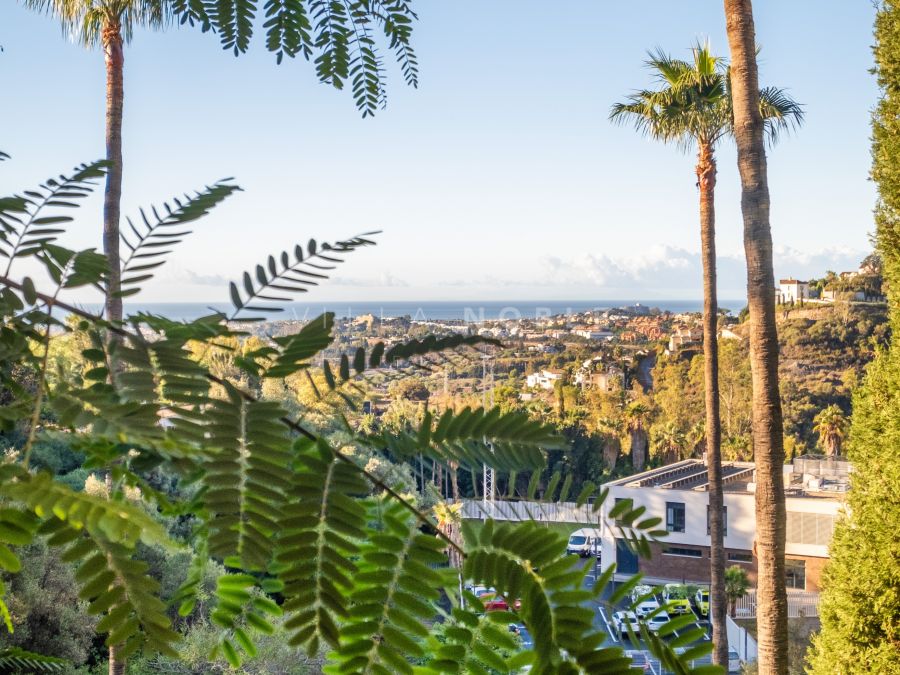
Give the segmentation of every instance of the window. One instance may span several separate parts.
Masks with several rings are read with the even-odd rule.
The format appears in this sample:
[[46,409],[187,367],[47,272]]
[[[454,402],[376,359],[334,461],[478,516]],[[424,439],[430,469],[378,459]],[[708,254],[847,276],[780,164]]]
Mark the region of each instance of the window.
[[666,524],[668,532],[685,532],[685,507],[684,503],[674,502],[666,502]]
[[786,584],[787,588],[805,590],[805,560],[785,559],[785,568]]
[[[723,536],[727,536],[728,533],[727,506],[723,506]],[[711,507],[707,506],[707,535],[711,535],[710,522],[710,508]]]
[[697,549],[681,547],[671,546],[664,549],[663,553],[667,555],[685,556],[689,557],[698,558],[702,558],[702,551]]
[[745,563],[747,564],[752,563],[752,554],[749,552],[730,551],[727,555],[728,561],[731,562]]

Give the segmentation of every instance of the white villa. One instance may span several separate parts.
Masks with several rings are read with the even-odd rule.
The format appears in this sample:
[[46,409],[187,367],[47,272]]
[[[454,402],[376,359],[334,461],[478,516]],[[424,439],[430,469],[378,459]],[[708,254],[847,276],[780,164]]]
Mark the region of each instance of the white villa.
[[526,387],[531,388],[537,387],[551,391],[554,387],[556,382],[564,379],[565,371],[557,369],[544,369],[537,373],[527,375],[526,380]]

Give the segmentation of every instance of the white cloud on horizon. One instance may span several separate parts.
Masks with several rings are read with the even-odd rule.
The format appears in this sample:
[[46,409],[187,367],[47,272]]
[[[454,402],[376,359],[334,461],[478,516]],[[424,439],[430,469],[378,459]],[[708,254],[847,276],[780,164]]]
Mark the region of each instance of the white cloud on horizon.
[[[655,245],[638,254],[623,256],[587,254],[572,258],[553,256],[544,257],[537,263],[535,274],[529,278],[505,279],[490,275],[470,278],[438,281],[436,285],[441,287],[486,289],[497,288],[588,290],[603,297],[619,296],[672,298],[685,296],[699,297],[702,286],[702,265],[699,253],[671,245]],[[841,271],[855,269],[868,252],[846,248],[826,248],[815,251],[779,247],[774,253],[775,275],[779,277],[792,276],[798,278],[822,277],[827,270]],[[743,296],[746,285],[746,266],[742,255],[725,254],[717,257],[718,290],[721,296]],[[570,297],[563,291],[559,297]]]

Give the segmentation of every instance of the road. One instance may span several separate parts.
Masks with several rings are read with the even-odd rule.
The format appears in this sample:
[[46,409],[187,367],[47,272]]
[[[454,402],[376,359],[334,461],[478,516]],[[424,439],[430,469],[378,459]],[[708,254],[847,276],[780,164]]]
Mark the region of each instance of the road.
[[639,361],[636,373],[636,378],[646,394],[653,389],[652,375],[652,370],[656,363],[656,351],[651,351],[648,355],[644,357]]

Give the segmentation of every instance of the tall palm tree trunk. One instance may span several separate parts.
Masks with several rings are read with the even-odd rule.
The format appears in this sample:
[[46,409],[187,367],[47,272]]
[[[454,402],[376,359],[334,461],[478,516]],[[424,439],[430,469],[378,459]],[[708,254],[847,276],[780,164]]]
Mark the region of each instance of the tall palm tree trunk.
[[723,666],[728,664],[728,647],[726,626],[725,567],[723,508],[723,491],[721,465],[721,434],[719,400],[717,331],[718,327],[718,314],[716,280],[715,210],[714,199],[716,180],[716,165],[712,147],[707,144],[700,144],[696,172],[700,196],[701,239],[704,297],[703,329],[704,333],[705,421],[709,492],[710,562],[710,615],[713,637],[713,662]]
[[[121,321],[123,316],[122,299],[118,295],[121,285],[121,264],[119,250],[120,237],[119,232],[120,208],[122,184],[122,128],[124,89],[124,60],[123,39],[120,22],[110,21],[103,27],[102,38],[107,77],[106,124],[106,158],[109,163],[104,198],[103,249],[109,264],[109,280],[105,302],[106,319],[113,321]],[[108,675],[125,675],[126,659],[118,656],[121,645],[111,645],[108,651]]]
[[731,52],[731,59],[735,136],[742,187],[742,210],[744,226],[744,242],[748,276],[748,295],[750,338],[750,356],[753,388],[752,423],[754,457],[756,464],[756,509],[757,531],[756,544],[758,568],[757,617],[759,672],[768,675],[784,675],[787,671],[787,603],[784,572],[785,537],[785,501],[782,469],[784,461],[783,426],[778,384],[778,347],[775,317],[774,280],[766,161],[763,137],[763,122],[759,109],[759,92],[754,23],[751,0],[725,0],[726,25]]
[[122,128],[124,89],[123,84],[124,55],[121,25],[117,22],[109,22],[104,26],[102,38],[107,75],[106,126],[106,158],[109,163],[104,198],[103,249],[109,264],[109,285],[105,304],[107,320],[121,321],[123,315],[122,300],[118,295],[121,284],[121,266],[119,250],[120,238],[119,229],[122,182]]

